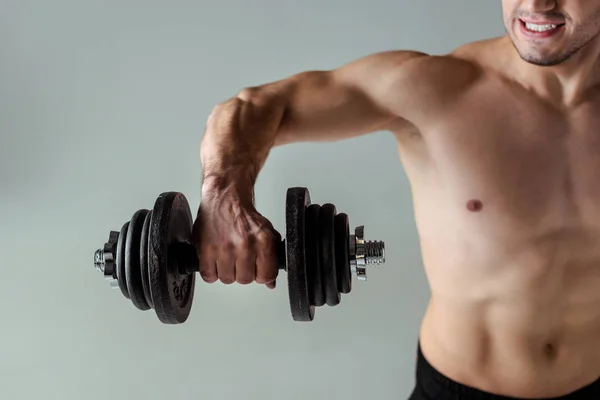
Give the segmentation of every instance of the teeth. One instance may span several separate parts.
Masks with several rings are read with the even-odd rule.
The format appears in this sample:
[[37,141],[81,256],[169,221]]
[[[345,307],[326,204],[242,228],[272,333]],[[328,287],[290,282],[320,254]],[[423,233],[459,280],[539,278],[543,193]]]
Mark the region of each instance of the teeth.
[[558,26],[553,24],[549,25],[540,25],[529,23],[524,24],[526,25],[527,29],[532,31],[543,32],[551,30],[556,28]]

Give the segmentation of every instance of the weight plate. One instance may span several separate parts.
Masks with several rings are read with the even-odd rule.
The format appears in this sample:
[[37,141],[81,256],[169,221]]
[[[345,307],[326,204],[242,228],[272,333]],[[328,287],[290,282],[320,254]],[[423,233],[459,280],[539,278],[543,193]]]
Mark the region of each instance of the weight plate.
[[178,324],[186,321],[190,312],[193,299],[195,283],[195,274],[181,274],[178,266],[176,252],[173,250],[178,242],[185,242],[192,243],[192,230],[193,220],[187,199],[180,193],[174,192],[165,192],[158,197],[153,208],[149,232],[149,257],[148,261],[149,271],[150,289],[155,311],[160,321],[166,324]]
[[352,279],[349,255],[349,250],[350,232],[348,215],[344,213],[340,213],[335,216],[335,242],[336,272],[338,284],[338,290],[343,294],[347,294],[351,292],[352,286]]
[[336,212],[335,206],[331,204],[324,204],[321,208],[319,219],[319,233],[321,249],[320,248],[321,260],[320,265],[326,305],[335,306],[339,304],[342,299],[338,290],[336,272],[335,249],[334,223]]
[[319,232],[319,218],[320,206],[316,204],[312,204],[305,209],[305,236],[306,269],[308,289],[310,304],[316,307],[322,307],[325,303],[325,299],[320,262],[321,264],[321,246]]
[[142,231],[140,243],[140,261],[141,277],[144,295],[146,301],[151,308],[153,308],[153,304],[150,290],[149,277],[148,251],[149,245],[149,230],[152,212],[150,210],[146,215],[143,226]]
[[143,209],[136,212],[131,219],[127,234],[125,250],[125,267],[127,287],[131,300],[135,307],[143,311],[150,309],[149,305],[146,301],[143,288],[141,263],[140,256],[140,244],[146,215],[148,214],[148,210]]
[[306,188],[296,187],[287,189],[286,202],[286,258],[288,285],[288,290],[290,305],[292,316],[295,321],[312,321],[314,318],[314,312],[315,308],[310,304],[309,297],[306,271],[305,236],[305,210],[310,204],[310,194]]
[[126,270],[125,252],[127,236],[128,229],[130,222],[126,222],[122,227],[119,236],[117,244],[116,259],[116,267],[117,279],[118,285],[124,297],[128,299],[130,298],[128,291],[126,279]]

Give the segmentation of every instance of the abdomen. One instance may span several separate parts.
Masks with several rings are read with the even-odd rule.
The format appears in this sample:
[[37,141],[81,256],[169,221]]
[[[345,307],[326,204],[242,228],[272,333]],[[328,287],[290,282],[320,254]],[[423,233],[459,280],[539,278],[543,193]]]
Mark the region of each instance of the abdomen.
[[454,379],[485,390],[516,397],[559,396],[600,377],[600,257],[598,240],[582,230],[572,229],[540,236],[530,235],[521,232],[514,235],[515,241],[500,242],[491,238],[467,234],[458,228],[454,237],[447,231],[429,236],[422,241],[423,256],[432,294],[432,300],[423,324],[422,337],[424,351],[434,366]]

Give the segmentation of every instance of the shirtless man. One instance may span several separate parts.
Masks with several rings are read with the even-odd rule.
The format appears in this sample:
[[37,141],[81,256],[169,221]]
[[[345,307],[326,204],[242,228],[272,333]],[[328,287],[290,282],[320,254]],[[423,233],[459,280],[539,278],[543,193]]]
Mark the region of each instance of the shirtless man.
[[280,238],[271,225],[253,206],[253,186],[272,148],[298,142],[333,142],[384,130],[392,132],[397,140],[399,155],[410,181],[423,259],[432,294],[420,331],[417,362],[417,384],[410,399],[538,399],[543,398],[600,399],[600,122],[600,0],[502,0],[503,15],[507,36],[467,44],[442,57],[404,50],[371,54],[330,71],[306,71],[279,81],[245,89],[232,98],[217,105],[209,117],[199,153],[203,166],[202,201],[194,229],[201,262],[200,271],[204,281],[247,284],[255,281],[273,288],[277,272],[273,243]]

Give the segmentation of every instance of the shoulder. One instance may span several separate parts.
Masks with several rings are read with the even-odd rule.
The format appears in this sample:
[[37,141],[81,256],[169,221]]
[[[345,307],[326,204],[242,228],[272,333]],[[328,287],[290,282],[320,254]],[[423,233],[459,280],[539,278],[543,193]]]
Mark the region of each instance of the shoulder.
[[393,114],[404,119],[415,122],[426,116],[437,115],[439,110],[447,109],[460,97],[466,94],[484,78],[485,72],[477,62],[460,54],[454,53],[439,55],[434,55],[400,50],[369,56],[371,65],[369,81],[371,85],[368,89],[374,98],[379,99],[389,107]]
[[390,83],[394,86],[422,87],[424,89],[451,91],[464,89],[477,82],[481,79],[498,72],[494,70],[493,62],[499,52],[505,52],[506,42],[501,38],[483,40],[462,45],[445,54],[435,55],[416,50],[404,49],[382,51],[366,55],[340,67],[334,71],[333,77],[347,83],[351,83],[389,87]]
[[382,52],[365,57],[364,62],[371,64],[374,70],[385,71],[389,74],[401,79],[401,82],[417,82],[421,84],[433,85],[433,87],[442,87],[458,89],[467,86],[485,78],[500,73],[495,68],[494,60],[498,60],[500,54],[504,54],[508,46],[505,37],[499,37],[471,42],[460,46],[445,54],[436,55],[412,50],[396,50]]
[[378,53],[368,57],[372,72],[379,84],[375,97],[384,99],[397,116],[418,126],[423,122],[442,113],[453,112],[460,99],[473,94],[475,88],[484,86],[498,72],[494,70],[492,56],[498,46],[497,40],[492,39],[463,45],[446,54],[436,55],[415,51],[398,50]]

